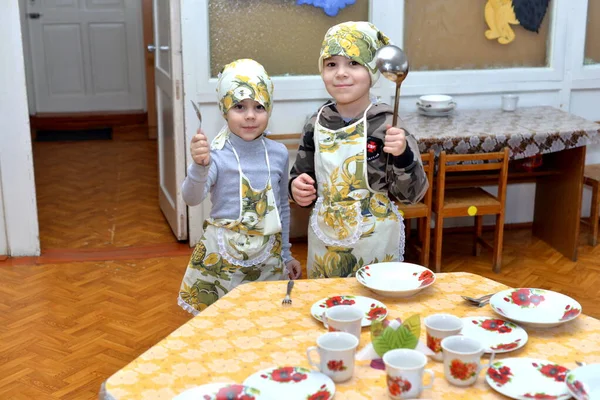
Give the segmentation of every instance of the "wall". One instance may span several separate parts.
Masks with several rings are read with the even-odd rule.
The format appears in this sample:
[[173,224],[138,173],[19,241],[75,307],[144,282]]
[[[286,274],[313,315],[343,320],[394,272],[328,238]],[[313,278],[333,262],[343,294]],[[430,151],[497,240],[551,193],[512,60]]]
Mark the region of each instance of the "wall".
[[5,229],[8,252],[11,256],[38,255],[40,251],[31,143],[27,102],[19,7],[18,3],[13,1],[0,2],[0,55],[0,120],[2,124],[0,131],[0,183],[2,187],[2,201],[0,201],[4,211],[4,223],[0,229]]

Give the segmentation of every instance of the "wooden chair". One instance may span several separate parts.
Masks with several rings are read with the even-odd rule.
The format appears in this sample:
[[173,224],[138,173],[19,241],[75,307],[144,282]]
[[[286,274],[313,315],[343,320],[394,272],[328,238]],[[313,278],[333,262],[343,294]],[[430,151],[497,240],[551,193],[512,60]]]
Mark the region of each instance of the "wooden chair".
[[[493,271],[500,272],[502,256],[506,190],[509,155],[507,147],[503,152],[471,154],[457,154],[447,155],[443,151],[439,158],[436,192],[433,203],[433,211],[435,215],[434,246],[434,263],[436,272],[440,272],[441,268],[443,219],[450,217],[475,216],[473,251],[474,255],[479,255],[479,244],[493,250]],[[494,196],[479,187],[457,188],[447,188],[448,172],[471,173],[479,171],[498,171],[498,195]],[[496,215],[494,242],[493,247],[482,239],[482,215]],[[486,161],[488,163],[468,164],[463,162]]]
[[589,242],[591,246],[596,246],[598,238],[599,219],[600,213],[600,164],[593,164],[584,166],[584,184],[592,187],[592,194],[590,218],[589,221],[583,220],[581,221],[591,226],[591,235]]
[[[405,221],[406,229],[406,243],[417,248],[420,254],[420,261],[421,265],[428,267],[430,254],[430,226],[432,207],[433,185],[434,165],[435,155],[433,149],[427,153],[421,155],[423,165],[429,184],[429,186],[422,201],[414,204],[404,204],[396,200],[395,202],[399,210]],[[410,233],[410,219],[418,219],[417,224],[417,230],[419,242],[418,245],[409,239]]]

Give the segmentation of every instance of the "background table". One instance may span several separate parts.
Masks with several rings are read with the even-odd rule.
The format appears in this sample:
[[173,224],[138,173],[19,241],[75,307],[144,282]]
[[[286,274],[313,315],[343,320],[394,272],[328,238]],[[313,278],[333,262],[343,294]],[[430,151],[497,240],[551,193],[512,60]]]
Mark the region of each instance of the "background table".
[[[293,303],[291,307],[282,307],[281,301],[285,293],[286,282],[256,282],[240,286],[182,326],[107,380],[101,394],[108,399],[169,399],[188,388],[212,382],[241,382],[255,372],[269,367],[289,365],[309,367],[305,353],[307,348],[314,345],[317,337],[326,331],[321,324],[310,316],[310,308],[317,300],[334,295],[361,295],[379,299],[388,306],[390,318],[406,318],[415,313],[420,313],[422,329],[421,340],[425,340],[424,317],[434,313],[451,313],[460,317],[473,316],[496,316],[489,307],[477,308],[468,305],[460,298],[462,294],[475,296],[507,289],[505,285],[474,274],[464,273],[438,273],[436,283],[416,296],[406,299],[389,299],[378,296],[363,287],[353,278],[297,281],[292,295]],[[530,339],[523,348],[513,352],[498,355],[498,359],[517,356],[547,359],[570,368],[576,368],[575,360],[591,363],[600,363],[600,321],[584,315],[558,327],[544,330],[526,328]],[[336,385],[335,399],[387,399],[385,372],[371,368],[367,361],[358,361],[352,380]],[[443,365],[430,360],[426,367],[435,370],[434,388],[423,393],[421,398],[442,399],[468,398],[479,399],[505,398],[486,385],[483,371],[475,385],[466,389],[450,386],[443,377]],[[369,329],[363,328],[359,349],[369,342]]]

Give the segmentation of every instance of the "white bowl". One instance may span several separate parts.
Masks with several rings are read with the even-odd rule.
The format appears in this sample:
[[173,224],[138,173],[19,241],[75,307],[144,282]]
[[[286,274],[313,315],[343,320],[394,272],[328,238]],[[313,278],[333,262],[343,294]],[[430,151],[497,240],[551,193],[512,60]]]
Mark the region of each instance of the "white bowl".
[[419,265],[415,264],[400,262],[386,262],[366,265],[359,269],[356,274],[357,281],[374,292],[383,296],[395,298],[408,297],[430,286],[434,283],[436,278],[434,273],[429,269]]
[[452,97],[447,95],[426,95],[420,97],[417,103],[420,107],[427,109],[447,109],[455,104]]

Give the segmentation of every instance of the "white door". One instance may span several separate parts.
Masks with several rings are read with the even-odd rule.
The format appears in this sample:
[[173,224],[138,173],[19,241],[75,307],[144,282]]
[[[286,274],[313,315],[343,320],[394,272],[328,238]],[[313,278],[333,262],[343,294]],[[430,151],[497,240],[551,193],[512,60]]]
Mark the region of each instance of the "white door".
[[141,6],[141,1],[123,0],[26,0],[32,68],[37,112],[76,112],[114,110],[144,110],[144,91]]
[[153,0],[154,20],[154,48],[149,50],[155,51],[155,69],[159,171],[159,197],[160,207],[178,240],[187,239],[187,216],[186,207],[181,195],[181,185],[185,177],[185,147],[183,117],[182,66],[181,34],[180,23],[180,0]]

